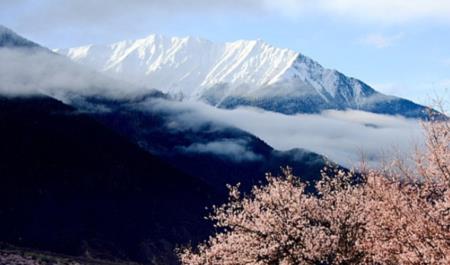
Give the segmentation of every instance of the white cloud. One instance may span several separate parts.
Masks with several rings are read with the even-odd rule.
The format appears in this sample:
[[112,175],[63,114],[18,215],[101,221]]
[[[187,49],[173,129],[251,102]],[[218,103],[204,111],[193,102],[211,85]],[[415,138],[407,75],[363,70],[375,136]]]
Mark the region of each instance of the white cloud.
[[252,161],[262,159],[262,157],[252,152],[247,146],[247,142],[241,140],[223,139],[223,140],[204,143],[194,143],[186,147],[182,147],[181,149],[186,152],[199,153],[212,153],[223,156],[229,159],[240,162],[241,161]]
[[264,0],[260,2],[262,2],[261,9],[271,13],[278,13],[278,14],[292,19],[296,19],[301,15],[303,15],[310,10],[315,8],[315,4],[313,1],[295,0],[279,0],[275,1],[271,0]]
[[23,12],[23,14],[15,14],[17,21],[23,28],[31,24],[34,30],[38,29],[42,30],[58,26],[90,25],[95,22],[97,27],[101,25],[106,26],[117,21],[135,23],[136,21],[151,20],[154,16],[158,19],[165,16],[192,15],[199,17],[214,14],[233,14],[238,13],[252,16],[273,15],[295,19],[304,16],[319,14],[343,19],[370,22],[380,24],[402,23],[419,20],[428,21],[450,21],[450,0],[372,0],[368,1],[360,0],[218,0],[211,1],[205,0],[130,0],[126,1],[116,0],[98,0],[94,1],[72,0],[65,0],[63,6],[58,0],[49,0],[37,2],[32,0],[21,0],[19,1],[1,1],[0,17],[9,15],[9,8],[13,7],[19,10],[26,10],[32,8],[33,12]]
[[[200,102],[171,102],[164,100],[156,100],[148,103],[147,107],[172,112],[176,111],[177,124],[183,128],[200,128],[205,122],[220,123],[242,129],[261,138],[276,149],[285,150],[296,148],[302,148],[326,155],[331,159],[345,165],[351,165],[359,160],[362,152],[375,163],[380,161],[382,152],[394,146],[398,149],[407,152],[411,147],[415,139],[420,137],[420,127],[417,121],[402,118],[355,111],[340,112],[336,111],[330,111],[315,115],[285,115],[278,113],[246,108],[231,110],[218,109]],[[29,93],[37,91],[49,92],[49,94],[70,92],[79,94],[92,93],[108,94],[114,91],[131,92],[123,89],[125,84],[104,78],[94,72],[84,69],[62,57],[46,52],[31,53],[18,50],[0,49],[0,61],[8,63],[7,67],[0,67],[0,93]],[[258,159],[246,149],[245,143],[216,141],[211,143],[201,143],[186,148],[188,152],[214,152],[229,156],[241,155],[244,160]],[[442,81],[443,85],[450,83],[449,81]],[[106,91],[97,88],[109,88]]]
[[450,0],[372,0],[368,1],[354,0],[320,0],[319,5],[325,10],[335,15],[346,16],[361,20],[385,23],[396,23],[422,19],[433,20],[443,20],[448,21],[450,12]]
[[321,13],[346,19],[386,24],[411,22],[416,20],[439,21],[450,21],[450,0],[372,0],[368,1],[360,0],[316,0],[312,1],[308,0],[283,0],[279,1],[262,1],[264,10],[273,10],[289,17],[302,16],[312,12],[317,13]]
[[0,62],[5,65],[0,66],[0,94],[8,94],[12,95],[23,94],[35,94],[37,93],[50,95],[64,100],[67,93],[75,93],[83,95],[97,94],[101,93],[106,95],[117,96],[137,91],[135,87],[124,82],[115,80],[104,76],[103,75],[72,62],[68,58],[52,53],[47,50],[39,48],[31,49],[26,49],[4,48],[0,47]]
[[395,149],[401,153],[411,152],[414,145],[423,135],[418,121],[393,116],[381,115],[357,111],[328,111],[321,114],[309,115],[305,114],[293,115],[288,115],[249,108],[242,108],[231,110],[218,109],[200,102],[183,102],[153,101],[144,106],[150,108],[165,111],[176,112],[179,126],[188,127],[199,127],[207,121],[214,122],[236,127],[255,135],[275,148],[281,150],[288,150],[294,148],[303,148],[327,156],[332,160],[347,166],[351,166],[359,162],[363,153],[374,165],[385,159],[385,155]]
[[404,33],[397,33],[399,34],[392,35],[374,34],[370,34],[363,37],[359,39],[360,43],[376,47],[377,48],[385,48],[389,47],[393,45],[404,37]]

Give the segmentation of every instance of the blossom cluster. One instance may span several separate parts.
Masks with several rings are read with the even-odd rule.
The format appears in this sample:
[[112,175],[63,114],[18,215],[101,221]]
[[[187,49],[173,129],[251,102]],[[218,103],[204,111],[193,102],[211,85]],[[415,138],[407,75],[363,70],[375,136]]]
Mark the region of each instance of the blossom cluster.
[[399,159],[378,169],[363,169],[357,173],[331,167],[323,169],[321,179],[315,185],[317,194],[306,193],[307,184],[298,179],[289,168],[284,169],[282,176],[266,175],[267,184],[254,187],[250,194],[242,195],[239,190],[239,186],[229,186],[229,201],[225,204],[214,208],[209,218],[214,222],[218,232],[205,242],[194,248],[185,248],[178,250],[181,263],[187,265],[229,265],[250,264],[254,265],[273,264],[287,265],[302,264],[440,264],[450,264],[450,136],[449,121],[429,121],[424,127],[427,134],[426,151],[419,151],[413,155],[413,167]]

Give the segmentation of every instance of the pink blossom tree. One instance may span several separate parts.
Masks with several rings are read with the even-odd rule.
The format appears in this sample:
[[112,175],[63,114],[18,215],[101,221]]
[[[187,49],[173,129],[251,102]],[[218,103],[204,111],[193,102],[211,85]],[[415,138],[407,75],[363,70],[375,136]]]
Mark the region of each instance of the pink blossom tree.
[[229,202],[219,207],[214,207],[212,213],[209,217],[215,224],[219,232],[195,248],[186,248],[179,250],[179,256],[182,263],[188,265],[286,264],[450,264],[450,132],[448,120],[424,123],[427,138],[426,151],[415,153],[413,168],[398,160],[387,166],[374,170],[364,170],[357,174],[333,168],[325,168],[322,172],[322,179],[316,183],[317,194],[313,195],[305,192],[306,184],[296,177],[289,168],[284,169],[282,176],[275,177],[270,174],[266,176],[267,184],[254,187],[250,194],[242,196],[239,191],[239,186],[229,186]]

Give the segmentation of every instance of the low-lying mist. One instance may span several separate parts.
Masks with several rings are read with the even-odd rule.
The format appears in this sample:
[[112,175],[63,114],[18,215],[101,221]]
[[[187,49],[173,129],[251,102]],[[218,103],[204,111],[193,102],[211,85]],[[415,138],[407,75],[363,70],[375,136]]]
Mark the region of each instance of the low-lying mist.
[[288,150],[294,148],[303,148],[326,156],[330,159],[344,166],[356,166],[364,158],[370,165],[375,166],[396,156],[400,156],[411,153],[423,137],[420,122],[413,119],[408,119],[398,116],[383,115],[354,110],[342,111],[329,110],[319,114],[308,114],[288,115],[251,108],[239,108],[231,110],[219,109],[200,102],[176,102],[159,99],[149,101],[144,104],[145,108],[159,111],[174,112],[177,120],[176,125],[173,129],[197,128],[206,122],[219,122],[225,125],[237,127],[257,136],[273,147],[280,150]]
[[[359,111],[327,111],[320,114],[308,114],[288,115],[251,108],[239,108],[231,110],[219,109],[201,102],[185,101],[174,101],[162,99],[146,100],[142,106],[148,109],[173,113],[179,130],[183,128],[195,129],[207,122],[221,123],[242,129],[260,138],[276,149],[287,150],[294,148],[303,148],[326,156],[330,159],[345,166],[352,166],[364,157],[371,165],[378,165],[381,161],[390,159],[393,152],[399,154],[411,152],[422,137],[419,121],[398,116],[381,115]],[[147,90],[110,78],[72,62],[68,59],[43,48],[26,49],[14,48],[0,48],[0,61],[3,65],[0,69],[0,95],[22,95],[45,94],[70,103],[70,97],[79,96],[94,96],[98,95],[119,98],[126,98],[141,93],[146,93]],[[208,145],[192,146],[189,151],[205,152],[219,148],[224,153],[236,152],[236,144],[227,149],[222,148],[224,143],[213,143]],[[254,158],[242,153],[242,160]]]
[[23,95],[44,94],[63,100],[67,97],[74,94],[81,95],[88,95],[99,94],[117,97],[121,97],[138,90],[136,87],[121,81],[118,81],[103,75],[71,61],[67,58],[40,47],[28,48],[6,48],[4,47],[0,49],[0,93],[4,95]]

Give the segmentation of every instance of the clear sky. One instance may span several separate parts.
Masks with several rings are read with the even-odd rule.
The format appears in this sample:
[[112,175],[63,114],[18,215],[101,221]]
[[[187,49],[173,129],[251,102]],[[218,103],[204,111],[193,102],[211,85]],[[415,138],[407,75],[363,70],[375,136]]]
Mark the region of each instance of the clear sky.
[[450,0],[189,0],[0,0],[0,23],[28,38],[50,48],[61,48],[93,43],[107,43],[127,39],[136,39],[155,33],[171,36],[193,35],[216,41],[231,41],[239,39],[262,39],[276,46],[296,50],[314,59],[326,67],[337,69],[345,74],[362,80],[383,92],[408,98],[427,105],[437,95],[449,101],[450,97]]

